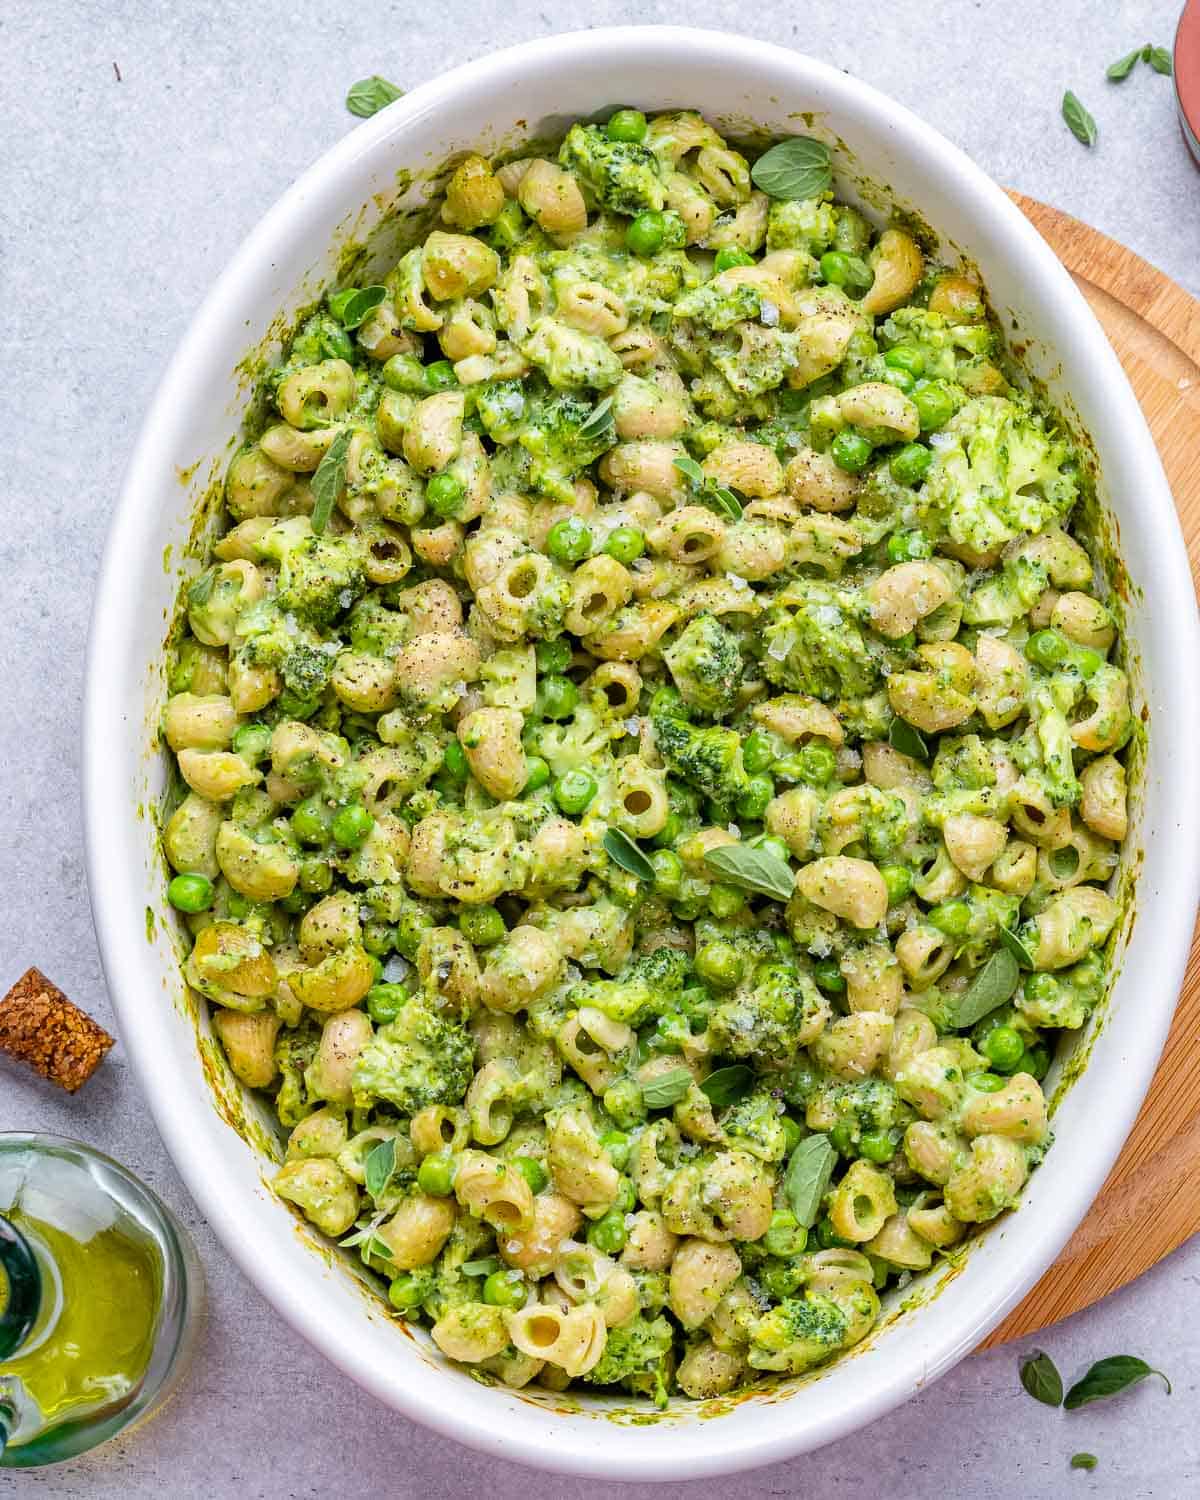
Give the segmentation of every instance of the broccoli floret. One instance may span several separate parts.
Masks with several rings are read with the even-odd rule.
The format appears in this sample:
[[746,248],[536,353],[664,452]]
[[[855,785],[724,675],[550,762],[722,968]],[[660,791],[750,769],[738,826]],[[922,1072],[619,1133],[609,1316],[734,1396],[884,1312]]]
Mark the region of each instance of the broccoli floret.
[[928,378],[956,380],[964,355],[967,362],[989,356],[993,351],[996,337],[987,323],[953,324],[946,318],[925,308],[903,307],[891,314],[879,331],[881,341],[886,349],[901,344],[918,350],[925,359],[924,375]]
[[353,1070],[353,1089],[356,1107],[367,1108],[384,1099],[409,1116],[430,1105],[458,1103],[465,1094],[473,1073],[473,1045],[464,1027],[431,1010],[421,999],[409,999],[394,1020],[378,1029],[359,1055]]
[[986,554],[1025,533],[1038,533],[1066,518],[1078,495],[1078,482],[1070,465],[1071,451],[1066,441],[1046,434],[1041,417],[1003,397],[989,396],[970,399],[942,430],[919,498],[924,526],[958,545]]
[[574,173],[599,202],[614,211],[633,216],[645,210],[662,210],[664,202],[664,191],[656,159],[650,150],[640,144],[610,141],[601,126],[576,124],[568,133],[559,151],[559,164]]
[[590,420],[596,408],[592,402],[577,396],[561,395],[537,404],[519,434],[518,443],[529,456],[527,475],[529,485],[537,492],[566,503],[573,499],[572,479],[616,443],[616,431],[611,419],[592,426],[582,437],[580,432]]
[[1081,799],[1082,789],[1074,770],[1073,754],[1075,747],[1066,711],[1072,705],[1078,684],[1070,678],[1055,678],[1038,685],[1033,694],[1032,717],[1041,757],[1041,779],[1055,807],[1074,807]]
[[587,981],[576,986],[569,993],[569,1001],[574,1007],[591,1006],[613,1019],[637,1027],[672,1007],[682,991],[689,967],[688,957],[681,949],[662,947],[634,960],[612,979]]
[[370,593],[361,598],[353,607],[342,630],[348,632],[352,650],[377,656],[394,656],[405,644],[411,634],[411,624],[407,615],[400,610],[388,608],[376,593]]
[[822,1092],[840,1121],[851,1126],[851,1139],[857,1143],[863,1134],[890,1131],[912,1119],[912,1111],[902,1102],[891,1082],[872,1077],[849,1083],[831,1081],[821,1086]]
[[650,1374],[670,1355],[673,1339],[671,1326],[665,1317],[659,1316],[651,1321],[640,1313],[627,1323],[610,1329],[602,1358],[583,1378],[589,1383],[597,1385],[612,1385],[629,1381],[632,1377]]
[[1056,974],[1040,973],[1028,975],[1014,1000],[1015,1008],[1026,1021],[1038,1026],[1073,1029],[1081,1027],[1103,994],[1106,972],[1103,957],[1092,950],[1081,962]]
[[280,608],[295,615],[302,622],[318,628],[327,627],[353,604],[366,587],[363,545],[355,535],[314,535],[306,517],[294,517],[271,527],[260,540],[260,552],[281,564],[275,598]]
[[655,715],[652,721],[657,748],[672,771],[721,806],[728,806],[735,802],[747,788],[749,779],[742,762],[741,739],[735,731],[718,726],[698,727],[679,719]]
[[590,704],[581,701],[576,707],[571,719],[564,722],[542,721],[528,731],[529,749],[544,758],[555,776],[560,776],[573,769],[592,768],[605,756],[613,736],[613,725],[601,717]]
[[761,1091],[750,1094],[730,1107],[722,1116],[720,1122],[721,1128],[738,1149],[746,1151],[762,1160],[776,1162],[782,1160],[787,1150],[787,1135],[782,1119],[782,1104],[773,1094]]
[[282,1124],[289,1128],[295,1127],[313,1108],[306,1089],[305,1074],[315,1058],[320,1042],[320,1029],[309,1017],[297,1027],[281,1031],[274,1047],[274,1059],[281,1078],[275,1100],[276,1113]]
[[768,251],[783,249],[802,249],[818,256],[832,244],[837,228],[836,213],[832,203],[826,198],[801,199],[772,201],[769,211],[766,244]]
[[663,657],[685,702],[712,718],[722,718],[729,714],[736,704],[743,666],[737,639],[714,615],[706,613],[695,617],[670,648],[663,652]]
[[801,1298],[788,1298],[757,1321],[753,1328],[748,1360],[753,1368],[798,1373],[827,1358],[844,1345],[848,1326],[846,1315],[836,1303],[824,1295],[808,1292]]
[[688,319],[698,321],[713,331],[722,332],[735,324],[760,317],[763,309],[763,298],[760,290],[744,281],[728,279],[729,273],[723,271],[706,283],[686,293],[675,302],[671,310],[672,317],[677,320]]
[[827,1004],[810,976],[789,962],[760,963],[750,983],[744,984],[714,1007],[709,1024],[717,1052],[739,1058],[750,1057],[777,1064],[793,1059],[804,1038],[810,1037],[820,1018],[828,1012]]
[[805,356],[804,335],[749,322],[716,343],[710,351],[712,362],[732,390],[745,399],[754,399],[780,386],[791,370],[801,364]]
[[1048,586],[1047,568],[1038,560],[1022,556],[1004,559],[999,573],[988,577],[968,595],[963,612],[963,623],[979,626],[997,625],[1010,626],[1031,609]]
[[885,647],[873,641],[869,644],[855,621],[853,596],[830,585],[812,580],[801,580],[789,590],[789,598],[796,600],[794,608],[774,610],[764,632],[763,672],[770,682],[829,701],[866,698],[874,691],[888,663]]

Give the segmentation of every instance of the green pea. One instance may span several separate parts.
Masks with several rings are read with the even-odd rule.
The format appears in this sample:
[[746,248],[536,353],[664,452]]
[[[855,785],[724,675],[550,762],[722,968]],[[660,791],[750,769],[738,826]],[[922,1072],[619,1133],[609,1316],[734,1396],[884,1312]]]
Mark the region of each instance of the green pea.
[[1003,1025],[992,1030],[983,1041],[981,1050],[996,1073],[1010,1074],[1016,1071],[1026,1050],[1023,1038],[1015,1028]]
[[774,796],[774,784],[770,777],[762,775],[751,776],[747,789],[738,800],[736,807],[738,817],[744,821],[758,821],[762,819],[768,805]]
[[469,774],[469,765],[465,752],[456,737],[450,740],[445,747],[442,764],[445,771],[456,781],[465,781]]
[[780,1302],[792,1297],[804,1285],[805,1273],[803,1262],[796,1257],[789,1261],[768,1261],[757,1273],[761,1285],[771,1298]]
[[943,426],[955,412],[955,399],[944,383],[936,381],[918,380],[910,397],[917,409],[920,419],[921,428],[923,432],[936,430]]
[[1044,1078],[1049,1069],[1051,1059],[1049,1051],[1045,1046],[1039,1045],[1025,1051],[1016,1070],[1020,1072],[1027,1072],[1039,1082]]
[[662,248],[667,236],[668,227],[665,215],[660,211],[648,210],[641,213],[634,218],[626,230],[626,244],[629,250],[640,256],[652,256]]
[[827,252],[821,256],[819,264],[821,276],[829,284],[845,287],[863,288],[870,286],[874,278],[874,274],[869,266],[861,257],[841,251],[835,250]]
[[[918,530],[902,530],[893,533],[888,539],[887,554],[891,562],[898,563],[929,558],[932,554],[932,545],[925,533]],[[924,454],[929,452],[925,449],[920,449]]]
[[396,948],[401,955],[411,962],[415,961],[418,947],[423,936],[434,924],[432,917],[423,909],[415,906],[402,915],[396,926]]
[[773,1213],[767,1230],[763,1237],[763,1245],[769,1254],[788,1259],[803,1253],[807,1242],[807,1231],[801,1226],[793,1213],[787,1210],[778,1210]]
[[665,849],[671,848],[679,837],[683,826],[679,813],[674,808],[670,808],[663,828],[648,841],[656,848]]
[[330,827],[330,812],[323,798],[315,795],[304,799],[293,810],[290,821],[291,828],[297,839],[304,843],[317,844],[324,843],[329,835]]
[[1066,637],[1055,629],[1046,629],[1035,632],[1026,643],[1025,653],[1028,658],[1044,670],[1052,672],[1063,663],[1069,653],[1070,647]]
[[1025,993],[1030,1000],[1040,1003],[1052,1003],[1057,1001],[1060,985],[1053,975],[1046,973],[1032,973],[1026,979],[1024,985]]
[[789,860],[791,853],[787,845],[782,839],[770,835],[759,837],[753,841],[755,846],[785,862]]
[[642,1122],[646,1116],[646,1110],[639,1086],[633,1079],[624,1079],[605,1090],[603,1097],[604,1110],[623,1128],[630,1129]]
[[924,372],[926,364],[925,357],[922,351],[914,347],[901,344],[889,349],[884,356],[884,363],[890,368],[904,371],[915,377],[921,376]]
[[972,918],[970,905],[962,900],[955,899],[944,902],[930,910],[928,918],[932,925],[949,937],[956,938],[964,936],[970,927]]
[[841,973],[838,961],[834,959],[823,959],[813,964],[813,977],[819,988],[830,994],[840,994],[845,992],[846,982]]
[[188,913],[199,913],[207,910],[212,906],[215,893],[212,881],[200,874],[191,874],[185,873],[174,876],[168,887],[168,900],[176,909]]
[[426,499],[429,506],[437,515],[444,517],[454,517],[460,512],[465,495],[465,486],[462,480],[446,471],[432,475],[426,485]]
[[620,1172],[625,1171],[632,1149],[632,1140],[626,1132],[619,1130],[610,1130],[600,1135],[599,1142],[615,1168]]
[[534,712],[546,719],[561,720],[569,718],[574,711],[578,701],[578,688],[567,676],[549,675],[539,679]]
[[784,1133],[785,1143],[785,1157],[789,1157],[799,1143],[805,1136],[805,1130],[800,1124],[789,1116],[785,1115],[780,1118]]
[[431,389],[426,371],[418,359],[409,354],[400,353],[390,356],[382,368],[382,380],[389,388],[413,395],[425,395]]
[[426,381],[429,389],[434,392],[449,389],[459,385],[451,361],[444,359],[432,363],[425,368]]
[[578,516],[569,516],[561,519],[552,526],[547,536],[546,549],[551,558],[561,563],[576,563],[589,556],[592,545],[591,529]]
[[333,881],[333,870],[324,859],[312,857],[301,860],[298,883],[302,889],[310,893],[320,893],[330,889]]
[[344,849],[353,850],[361,847],[373,829],[375,820],[361,803],[352,803],[338,809],[334,815],[330,827],[335,842]]
[[859,1152],[861,1156],[876,1164],[883,1164],[893,1160],[898,1147],[888,1131],[865,1132],[859,1140]]
[[744,963],[743,956],[735,945],[727,941],[718,939],[704,944],[695,955],[694,966],[696,974],[704,981],[720,989],[733,989],[741,980],[744,973]]
[[825,785],[833,779],[837,768],[837,761],[835,752],[827,746],[814,743],[810,743],[799,750],[794,758],[803,780],[818,785]]
[[880,871],[888,891],[889,905],[896,905],[908,896],[912,888],[912,874],[908,867],[896,863],[881,867]]
[[[892,457],[889,464],[890,473],[897,482],[909,486],[915,486],[923,479],[932,461],[932,451],[918,442],[911,442],[900,448]],[[927,556],[931,555],[931,551],[919,555]]]
[[292,915],[299,915],[306,911],[313,903],[314,898],[311,893],[306,893],[297,885],[290,894],[279,899],[278,904],[282,910]]
[[426,1284],[424,1280],[410,1273],[406,1273],[397,1277],[390,1283],[388,1296],[392,1305],[400,1311],[409,1311],[420,1305],[426,1293]]
[[541,1192],[548,1184],[549,1178],[546,1168],[538,1159],[525,1155],[519,1155],[513,1159],[513,1164],[527,1183],[532,1193],[536,1194]]
[[471,906],[459,911],[459,930],[475,947],[488,947],[500,942],[506,934],[507,930],[502,914],[491,906]]
[[628,526],[621,526],[614,529],[609,535],[604,545],[603,551],[622,564],[629,564],[641,557],[645,551],[645,537],[641,530]]
[[770,736],[761,731],[755,730],[750,733],[743,742],[742,750],[744,767],[749,774],[754,775],[762,773],[774,762],[775,758],[773,743]]
[[828,1132],[830,1142],[841,1155],[848,1157],[856,1155],[852,1123],[844,1119],[838,1121]]
[[655,690],[650,702],[650,714],[655,717],[679,718],[686,719],[691,717],[677,688],[670,684],[666,684]]
[[555,781],[553,792],[554,800],[562,811],[569,815],[581,815],[595,798],[598,788],[596,780],[590,773],[580,770],[569,770]]
[[233,735],[231,745],[232,750],[252,765],[256,764],[268,754],[273,732],[265,725],[253,723],[239,725]]
[[1007,1080],[994,1073],[981,1071],[969,1074],[966,1080],[969,1086],[978,1092],[987,1093],[999,1092],[1005,1085]]
[[457,1170],[457,1160],[448,1152],[441,1152],[427,1156],[421,1162],[417,1176],[417,1185],[423,1193],[433,1197],[446,1197],[451,1194]]
[[615,1255],[625,1248],[628,1238],[628,1231],[625,1224],[625,1214],[615,1209],[611,1209],[591,1225],[587,1232],[588,1242],[596,1249],[607,1255]]
[[646,117],[641,111],[631,108],[623,108],[614,112],[607,122],[606,132],[610,141],[637,144],[645,139],[648,127]]
[[825,1215],[818,1223],[816,1229],[817,1241],[823,1249],[835,1248],[857,1248],[855,1242],[845,1239],[838,1235],[829,1217]]
[[903,369],[885,368],[882,374],[883,381],[905,393],[911,392],[915,384],[915,376]]
[[408,990],[404,985],[393,983],[380,983],[372,986],[367,994],[366,1001],[367,1012],[373,1022],[378,1025],[386,1024],[394,1020],[411,997]]
[[376,984],[382,981],[383,971],[383,964],[381,958],[375,954],[367,954],[368,962],[372,975],[372,985]]
[[535,647],[535,658],[538,674],[563,674],[571,664],[572,650],[569,640],[563,636],[553,640],[538,641]]
[[523,1277],[520,1272],[514,1269],[504,1269],[492,1273],[484,1280],[483,1291],[483,1301],[487,1304],[511,1310],[521,1307],[526,1299],[526,1291]]
[[718,920],[725,920],[742,911],[746,904],[746,893],[739,888],[719,883],[713,885],[709,891],[707,903],[710,914]]
[[846,472],[859,473],[865,468],[871,457],[872,446],[865,436],[847,427],[839,432],[834,438],[830,448],[830,453],[836,465]]
[[619,1178],[617,1194],[613,1201],[612,1208],[623,1213],[632,1212],[637,1200],[637,1193],[632,1180],[627,1176],[623,1175]]
[[749,266],[755,264],[754,257],[740,247],[734,246],[730,246],[719,249],[714,260],[714,269],[717,274],[739,266]]
[[346,329],[328,326],[321,330],[320,338],[327,357],[353,362],[355,354],[353,341]]
[[660,849],[650,856],[650,861],[654,874],[655,889],[660,894],[669,898],[678,892],[681,887],[683,879],[683,865],[679,857],[672,850]]
[[369,954],[382,956],[391,952],[395,945],[395,929],[385,922],[378,920],[370,920],[363,925],[363,945]]
[[547,785],[550,779],[550,770],[548,764],[541,756],[526,756],[527,778],[521,794],[536,791]]

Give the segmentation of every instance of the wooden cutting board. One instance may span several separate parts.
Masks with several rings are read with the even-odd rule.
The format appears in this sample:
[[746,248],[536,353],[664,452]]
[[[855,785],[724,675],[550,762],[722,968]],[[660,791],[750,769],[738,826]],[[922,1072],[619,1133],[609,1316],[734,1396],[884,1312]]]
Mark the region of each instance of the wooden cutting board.
[[[1200,1229],[1200,932],[1198,928],[1175,1018],[1159,1067],[1135,1126],[1099,1197],[1063,1253],[1029,1295],[980,1347],[987,1347],[1035,1332],[1085,1307],[1130,1282]],[[1194,580],[1200,581],[1200,302],[1131,251],[1080,222],[1040,202],[1013,193],[1013,197],[1070,271],[1112,342],[1152,429],[1171,485],[1191,559]]]

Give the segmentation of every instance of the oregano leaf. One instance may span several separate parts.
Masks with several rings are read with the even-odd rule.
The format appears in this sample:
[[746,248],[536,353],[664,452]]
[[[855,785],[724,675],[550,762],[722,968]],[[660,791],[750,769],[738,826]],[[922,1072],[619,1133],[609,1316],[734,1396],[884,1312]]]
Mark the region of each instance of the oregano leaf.
[[344,485],[349,444],[353,435],[351,429],[345,427],[337,436],[325,453],[312,477],[311,486],[315,501],[311,519],[312,531],[319,535],[325,530]]
[[817,197],[832,186],[833,176],[830,150],[823,142],[807,136],[795,136],[778,143],[757,159],[750,173],[754,184],[770,197],[781,200],[797,200]]

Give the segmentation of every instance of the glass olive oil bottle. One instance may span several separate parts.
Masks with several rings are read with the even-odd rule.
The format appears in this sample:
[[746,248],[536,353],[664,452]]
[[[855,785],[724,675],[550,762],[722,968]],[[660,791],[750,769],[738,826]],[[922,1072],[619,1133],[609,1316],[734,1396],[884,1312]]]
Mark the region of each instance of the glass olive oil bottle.
[[54,1137],[0,1133],[0,1467],[30,1467],[75,1457],[144,1418],[170,1393],[186,1362],[202,1288],[199,1264],[182,1228],[157,1197],[116,1163],[86,1147]]

